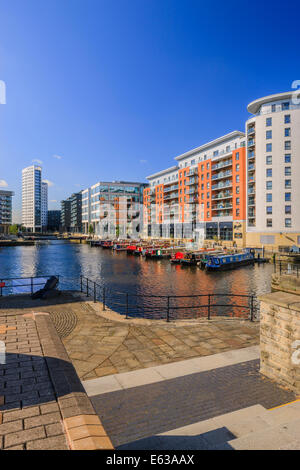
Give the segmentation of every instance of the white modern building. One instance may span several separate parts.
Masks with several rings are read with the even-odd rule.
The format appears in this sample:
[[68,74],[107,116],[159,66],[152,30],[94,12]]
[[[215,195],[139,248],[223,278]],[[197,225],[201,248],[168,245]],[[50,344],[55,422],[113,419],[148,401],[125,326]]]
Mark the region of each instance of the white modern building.
[[40,166],[32,165],[22,170],[22,224],[28,231],[35,232],[40,232],[42,229],[41,208],[42,194],[42,170]]
[[48,221],[48,183],[44,181],[42,181],[41,190],[41,219],[42,229],[45,230],[47,229]]
[[292,91],[268,96],[255,100],[248,105],[248,110],[253,116],[246,121],[247,148],[247,245],[272,245],[281,246],[295,244],[300,244],[300,111],[300,104]]
[[12,223],[12,198],[14,194],[12,191],[0,190],[0,234],[7,234],[9,230],[9,227]]

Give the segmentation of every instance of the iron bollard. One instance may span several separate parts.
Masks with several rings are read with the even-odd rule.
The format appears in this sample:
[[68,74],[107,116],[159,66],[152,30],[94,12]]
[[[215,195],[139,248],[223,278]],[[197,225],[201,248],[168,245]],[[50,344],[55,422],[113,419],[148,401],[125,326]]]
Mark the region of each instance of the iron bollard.
[[168,295],[167,300],[167,322],[171,321],[170,320],[169,316],[170,304],[170,298]]
[[105,301],[106,301],[105,294],[105,287],[103,287],[102,301],[103,305],[103,310],[104,312],[106,308]]
[[210,315],[211,311],[210,313],[211,303],[211,294],[208,294],[208,320],[210,320]]
[[88,298],[89,292],[89,280],[87,277],[87,282],[86,295]]

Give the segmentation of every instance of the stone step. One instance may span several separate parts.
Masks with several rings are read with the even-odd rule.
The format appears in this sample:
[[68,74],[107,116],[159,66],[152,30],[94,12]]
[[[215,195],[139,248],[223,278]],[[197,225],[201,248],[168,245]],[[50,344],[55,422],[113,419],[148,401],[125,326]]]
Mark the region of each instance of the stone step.
[[164,433],[139,440],[120,446],[118,450],[182,450],[190,450],[188,449],[201,450],[210,449],[215,447],[224,445],[228,442],[253,431],[268,428],[269,424],[263,419],[268,412],[263,406],[259,405],[252,406],[216,417],[179,428],[174,429]]

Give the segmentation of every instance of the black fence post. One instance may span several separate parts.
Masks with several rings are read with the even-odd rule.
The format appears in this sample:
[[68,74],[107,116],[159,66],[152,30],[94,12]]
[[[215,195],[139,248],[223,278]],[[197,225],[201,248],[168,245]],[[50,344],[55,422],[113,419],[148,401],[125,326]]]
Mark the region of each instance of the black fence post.
[[250,302],[250,321],[253,321],[254,319],[254,297],[255,296],[251,295]]
[[211,294],[208,294],[208,320],[210,320],[211,308]]
[[103,289],[102,301],[103,305],[103,311],[105,311],[106,307],[106,300],[105,293],[106,295],[105,288],[104,286]]
[[80,291],[83,292],[83,278],[81,274],[80,277]]
[[86,295],[88,298],[89,295],[89,280],[87,277]]
[[167,322],[171,321],[170,320],[169,316],[170,304],[170,298],[168,295],[167,300]]
[[129,301],[129,296],[127,292],[126,294],[126,319],[128,319]]
[[96,303],[96,282],[94,282],[94,303]]

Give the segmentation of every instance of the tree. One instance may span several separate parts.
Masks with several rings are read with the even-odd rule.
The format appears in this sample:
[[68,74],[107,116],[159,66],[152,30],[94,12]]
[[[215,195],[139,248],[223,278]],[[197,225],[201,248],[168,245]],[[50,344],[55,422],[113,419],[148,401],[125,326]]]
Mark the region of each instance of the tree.
[[12,235],[18,235],[19,229],[17,224],[14,224],[10,226],[9,229],[9,233]]
[[94,233],[94,229],[92,224],[90,224],[89,227],[88,232],[89,230],[89,234],[93,234]]

